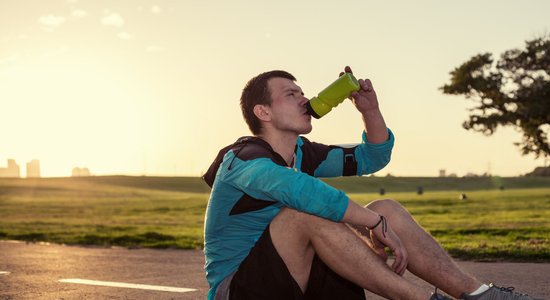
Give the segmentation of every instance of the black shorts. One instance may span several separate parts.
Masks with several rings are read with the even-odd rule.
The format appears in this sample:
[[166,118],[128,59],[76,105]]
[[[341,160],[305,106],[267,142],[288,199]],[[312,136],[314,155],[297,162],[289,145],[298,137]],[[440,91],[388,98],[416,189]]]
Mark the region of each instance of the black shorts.
[[229,299],[235,300],[260,299],[276,299],[280,300],[295,299],[344,299],[348,300],[365,299],[365,294],[362,288],[340,276],[326,266],[316,254],[312,263],[311,271],[305,295],[301,291],[300,287],[291,275],[283,261],[273,246],[268,226],[245,260],[241,264],[232,279],[230,286]]

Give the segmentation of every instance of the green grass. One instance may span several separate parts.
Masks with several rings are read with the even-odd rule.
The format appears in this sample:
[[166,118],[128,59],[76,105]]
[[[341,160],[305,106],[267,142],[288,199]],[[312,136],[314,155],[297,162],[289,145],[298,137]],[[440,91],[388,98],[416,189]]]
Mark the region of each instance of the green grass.
[[[532,188],[528,189],[473,191],[467,192],[468,200],[460,200],[459,195],[464,191],[440,191],[430,192],[420,195],[409,192],[388,193],[385,197],[397,200],[404,205],[419,223],[438,240],[452,256],[464,259],[489,260],[525,260],[534,261],[541,260],[550,261],[550,188]],[[364,204],[381,196],[374,194],[351,194],[352,199]]]
[[22,179],[0,179],[0,238],[33,241],[44,241],[57,243],[93,245],[164,248],[168,247],[181,248],[200,248],[202,244],[202,229],[209,188],[197,178],[166,178],[126,177],[111,177]]
[[[196,249],[202,248],[202,238],[204,215],[210,189],[198,178],[105,176],[107,177],[19,179],[0,179],[0,239],[12,239],[36,242],[40,241],[69,244],[135,247]],[[402,203],[413,215],[453,256],[466,259],[550,261],[550,178],[429,178],[361,177],[331,179],[325,180],[330,184],[349,193],[351,198],[364,204],[379,198],[392,198]],[[416,195],[418,186],[424,187],[424,195]],[[469,198],[465,201],[458,198],[461,193],[466,193]],[[380,188],[386,189],[386,195],[382,196],[378,194]]]

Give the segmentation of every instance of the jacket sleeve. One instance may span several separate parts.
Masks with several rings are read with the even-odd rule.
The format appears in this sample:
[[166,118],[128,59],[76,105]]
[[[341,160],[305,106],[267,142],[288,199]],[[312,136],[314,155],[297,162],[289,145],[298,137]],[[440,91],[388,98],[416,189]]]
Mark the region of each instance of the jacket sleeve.
[[360,176],[377,172],[386,166],[389,162],[391,158],[391,153],[394,143],[394,136],[391,130],[388,129],[388,139],[385,143],[377,144],[368,142],[365,131],[362,134],[362,143],[348,146],[341,146],[335,145],[331,146],[327,146],[326,155],[323,160],[317,163],[312,174],[316,177]]
[[218,179],[253,197],[260,200],[277,201],[288,207],[334,221],[340,221],[343,217],[348,205],[349,200],[345,193],[334,188],[318,179],[293,169],[276,164],[269,158],[257,158],[250,160],[243,160],[234,156],[233,152],[229,152],[226,156],[218,174]]

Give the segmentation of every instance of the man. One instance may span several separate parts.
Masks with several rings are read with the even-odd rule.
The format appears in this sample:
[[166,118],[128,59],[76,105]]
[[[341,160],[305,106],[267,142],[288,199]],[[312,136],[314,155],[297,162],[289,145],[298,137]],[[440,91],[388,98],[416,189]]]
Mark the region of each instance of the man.
[[[378,171],[389,162],[394,140],[392,132],[387,128],[379,107],[377,97],[370,80],[359,80],[360,90],[351,94],[352,101],[364,120],[362,143],[350,148],[313,143],[301,136],[312,131],[311,118],[306,109],[307,99],[291,74],[283,71],[271,71],[259,75],[248,82],[241,95],[241,108],[245,119],[254,136],[241,138],[222,150],[204,177],[212,189],[205,220],[205,237],[206,275],[210,285],[208,299],[365,299],[364,288],[390,299],[449,299],[445,296],[424,290],[401,277],[406,269],[453,296],[468,299],[532,299],[490,286],[486,286],[461,270],[431,236],[422,229],[402,206],[391,200],[377,200],[364,207],[353,202],[342,192],[315,178],[369,174]],[[386,246],[396,258],[390,268],[386,263]],[[351,226],[360,230],[367,238],[362,238]],[[344,72],[352,72],[347,66]]]

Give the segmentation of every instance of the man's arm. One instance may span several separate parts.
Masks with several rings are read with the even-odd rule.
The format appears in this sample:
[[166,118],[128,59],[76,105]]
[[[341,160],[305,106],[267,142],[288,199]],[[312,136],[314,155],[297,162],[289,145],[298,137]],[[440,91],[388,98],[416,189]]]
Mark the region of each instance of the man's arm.
[[260,157],[252,159],[242,159],[229,152],[220,167],[216,181],[232,186],[237,190],[257,200],[272,201],[278,202],[288,207],[334,221],[339,222],[342,218],[348,205],[348,198],[345,193],[333,187],[318,179],[301,172],[277,164],[267,157]]
[[[387,127],[379,107],[378,99],[369,79],[359,79],[360,90],[351,94],[351,100],[357,109],[361,114],[364,125],[364,131],[361,144],[346,146],[333,145],[329,146],[308,141],[305,137],[298,140],[298,145],[301,151],[297,152],[298,160],[301,164],[303,171],[316,177],[359,176],[373,173],[385,167],[390,160],[394,139],[393,135]],[[345,72],[352,73],[351,68],[346,66]],[[343,71],[340,75],[344,75]]]
[[[388,130],[383,117],[379,108],[379,104],[376,93],[373,88],[372,83],[369,79],[359,79],[360,90],[351,94],[351,99],[357,109],[362,115],[368,142],[376,144],[385,143],[388,139]],[[345,73],[352,73],[351,67],[345,66]]]

